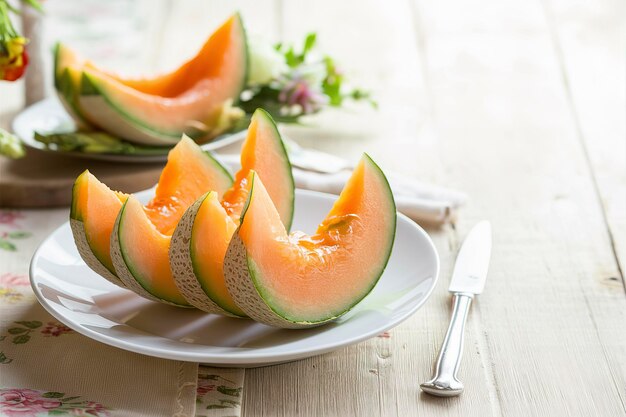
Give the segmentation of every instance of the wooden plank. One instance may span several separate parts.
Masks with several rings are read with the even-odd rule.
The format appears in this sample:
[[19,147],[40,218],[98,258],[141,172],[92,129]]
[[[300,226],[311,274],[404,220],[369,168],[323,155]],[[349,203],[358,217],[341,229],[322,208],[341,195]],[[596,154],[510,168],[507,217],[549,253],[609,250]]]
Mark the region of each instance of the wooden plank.
[[[460,228],[464,233],[478,218],[491,218],[496,232],[494,258],[487,290],[477,303],[471,323],[464,372],[482,358],[482,378],[463,376],[469,391],[459,399],[444,401],[417,395],[416,376],[428,374],[419,341],[428,344],[433,354],[440,339],[431,333],[428,324],[414,328],[416,319],[394,331],[390,340],[371,341],[349,349],[298,363],[248,371],[248,384],[262,388],[247,389],[246,410],[254,410],[254,415],[442,415],[623,415],[625,410],[618,394],[624,342],[624,298],[620,285],[607,285],[606,277],[618,272],[583,148],[580,144],[550,34],[541,4],[489,2],[480,5],[455,2],[431,2],[418,5],[416,15],[424,36],[426,78],[434,101],[435,130],[449,183],[467,190],[474,199],[462,217]],[[430,326],[443,328],[446,299],[441,289],[422,313],[441,312]],[[400,346],[394,343],[405,332],[421,332],[420,337],[407,337]],[[334,12],[344,23],[358,21],[358,16],[345,17],[340,9]],[[341,143],[318,145],[349,154]],[[375,383],[363,375],[368,367],[378,374]],[[489,392],[472,400],[472,393],[482,389]],[[388,32],[377,21],[377,36]],[[372,5],[360,4],[359,13],[365,13]],[[452,259],[444,256],[444,275]],[[359,33],[359,39],[367,45],[367,33]],[[319,24],[307,10],[310,25]],[[378,60],[383,69],[388,62]],[[401,17],[403,10],[393,10]]]
[[625,302],[622,286],[606,279],[619,273],[584,150],[579,140],[575,119],[571,112],[559,62],[542,5],[538,2],[466,2],[441,1],[418,3],[427,38],[428,78],[432,87],[435,106],[436,128],[444,150],[446,171],[451,184],[467,191],[473,198],[458,227],[465,232],[478,218],[490,218],[494,227],[494,253],[487,288],[477,304],[481,325],[475,330],[483,332],[501,411],[507,416],[552,415],[624,415],[619,373],[623,369]]
[[[594,178],[596,190],[601,199],[605,223],[610,236],[612,248],[618,264],[618,271],[614,274],[607,273],[600,277],[604,285],[614,288],[624,285],[624,269],[626,265],[626,57],[626,22],[623,18],[626,12],[626,5],[622,2],[608,0],[570,3],[566,1],[544,1],[547,16],[553,27],[553,41],[560,60],[563,82],[567,91],[571,111],[577,122],[578,135],[585,150]],[[613,334],[616,330],[611,324],[610,316],[613,312],[601,302],[590,302],[598,334],[608,342],[604,347],[604,354],[613,366],[611,370],[612,383],[618,387],[622,404],[626,409],[626,344],[623,338],[616,338]]]
[[622,279],[626,263],[626,179],[626,76],[626,54],[626,20],[622,18],[626,13],[626,3],[610,0],[578,2],[556,1],[545,0],[546,12],[554,27],[553,36],[561,64],[564,84],[568,92],[571,110],[577,120],[578,134],[586,150],[606,215],[607,226],[611,233],[615,253],[621,265]]
[[[358,158],[361,152],[367,151],[383,166],[428,180],[442,180],[444,174],[439,158],[439,145],[432,130],[429,97],[421,72],[422,61],[417,48],[419,38],[408,2],[394,2],[393,7],[376,1],[342,2],[318,1],[314,3],[289,1],[284,3],[282,31],[286,41],[300,42],[308,31],[317,31],[320,50],[335,57],[356,85],[372,89],[381,106],[377,113],[363,106],[326,113],[312,119],[313,128],[287,128],[290,136],[304,145],[333,152],[351,158]],[[489,401],[488,375],[485,371],[479,354],[481,341],[476,332],[468,334],[466,356],[461,375],[470,388],[461,401],[457,399],[435,400],[419,392],[419,383],[429,378],[434,357],[443,338],[449,316],[449,297],[446,290],[457,240],[453,229],[431,232],[442,259],[442,280],[428,304],[405,323],[392,331],[389,337],[381,337],[329,354],[298,362],[265,368],[247,370],[243,414],[249,416],[357,416],[462,415],[470,403],[475,415],[491,415],[493,408]],[[470,317],[470,326],[474,325],[475,317]]]

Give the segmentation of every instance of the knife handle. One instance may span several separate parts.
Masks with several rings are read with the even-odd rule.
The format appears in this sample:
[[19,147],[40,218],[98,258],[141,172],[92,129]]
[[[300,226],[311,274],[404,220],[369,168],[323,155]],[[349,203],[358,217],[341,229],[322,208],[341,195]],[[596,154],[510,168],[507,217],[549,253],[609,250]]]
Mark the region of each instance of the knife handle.
[[473,297],[473,294],[467,293],[454,293],[454,305],[451,320],[435,366],[435,374],[432,379],[420,385],[422,390],[432,395],[448,397],[461,394],[464,388],[463,384],[457,378],[457,373],[460,363],[463,351],[464,339],[464,329],[466,320]]

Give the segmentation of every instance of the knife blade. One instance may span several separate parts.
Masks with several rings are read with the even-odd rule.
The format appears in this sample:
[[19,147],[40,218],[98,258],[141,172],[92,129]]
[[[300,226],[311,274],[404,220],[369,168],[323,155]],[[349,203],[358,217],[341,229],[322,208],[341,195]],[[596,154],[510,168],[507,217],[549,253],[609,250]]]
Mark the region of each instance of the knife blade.
[[449,289],[451,293],[460,292],[465,292],[475,294],[481,294],[485,285],[490,257],[492,244],[491,239],[491,224],[487,221],[482,221],[474,226],[464,241],[456,260],[454,270]]
[[419,385],[424,392],[437,396],[447,397],[461,394],[464,389],[463,383],[457,379],[457,375],[463,351],[463,338],[466,319],[473,299],[475,295],[482,293],[485,285],[491,253],[492,240],[491,224],[486,221],[482,221],[473,227],[463,243],[456,260],[449,290],[454,296],[454,302],[451,320],[436,363],[434,375],[432,379]]

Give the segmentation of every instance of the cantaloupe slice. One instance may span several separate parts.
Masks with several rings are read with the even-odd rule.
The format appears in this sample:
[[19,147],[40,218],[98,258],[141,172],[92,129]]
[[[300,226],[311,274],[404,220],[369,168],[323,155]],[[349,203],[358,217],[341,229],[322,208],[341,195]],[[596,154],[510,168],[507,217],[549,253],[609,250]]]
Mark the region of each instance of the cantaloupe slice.
[[240,16],[236,13],[212,34],[197,55],[173,72],[148,79],[124,79],[110,72],[97,68],[94,64],[80,59],[68,48],[61,45],[57,47],[55,63],[55,83],[61,99],[71,115],[80,121],[86,119],[92,124],[130,141],[151,145],[169,145],[177,142],[183,133],[199,141],[213,138],[232,126],[233,121],[241,117],[244,113],[233,106],[245,86],[248,66],[246,35]]
[[72,192],[72,201],[70,215],[70,226],[80,255],[89,267],[109,281],[124,288],[123,282],[117,276],[110,255],[110,237],[118,213],[128,196],[111,190],[87,170],[80,175],[75,181]]
[[171,236],[180,218],[188,207],[202,195],[212,189],[220,196],[232,185],[232,177],[210,154],[204,152],[189,138],[183,137],[177,145],[170,151],[167,164],[161,174],[155,193],[155,197],[144,207],[134,196],[130,196],[121,208],[117,216],[110,240],[111,259],[117,275],[128,288],[147,298],[177,305],[190,306],[175,286],[169,264],[168,253]]
[[238,307],[255,320],[270,325],[285,328],[302,328],[320,325],[343,315],[365,297],[373,289],[383,272],[391,253],[396,228],[396,211],[393,196],[384,174],[368,156],[364,155],[332,209],[313,235],[309,236],[301,232],[287,233],[261,179],[254,176],[246,205],[242,212],[240,224],[229,245],[224,263],[224,275],[228,290]]
[[172,237],[170,248],[170,261],[176,284],[182,294],[191,304],[204,311],[238,317],[245,316],[244,312],[235,304],[226,288],[223,273],[223,262],[229,242],[239,223],[239,217],[248,196],[253,170],[264,179],[270,197],[277,208],[281,221],[288,230],[292,222],[294,203],[294,185],[288,156],[278,131],[270,115],[259,108],[253,115],[246,139],[243,144],[241,154],[241,169],[237,174],[233,187],[225,193],[221,201],[216,193],[206,194],[189,207],[181,219]]
[[66,46],[60,43],[57,43],[54,50],[54,85],[59,100],[67,112],[75,122],[79,129],[84,129],[91,126],[78,104],[78,93],[80,81],[84,64],[83,60],[78,57],[76,53]]

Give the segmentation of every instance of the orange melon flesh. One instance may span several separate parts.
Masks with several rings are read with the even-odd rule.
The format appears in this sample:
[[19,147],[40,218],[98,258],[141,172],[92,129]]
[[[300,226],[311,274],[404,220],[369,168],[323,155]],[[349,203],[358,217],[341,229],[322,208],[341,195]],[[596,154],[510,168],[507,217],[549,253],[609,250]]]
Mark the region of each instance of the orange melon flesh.
[[203,152],[191,139],[184,137],[168,156],[168,162],[162,173],[153,199],[144,207],[133,197],[129,198],[120,215],[118,236],[120,249],[125,265],[132,276],[144,289],[157,298],[179,305],[188,305],[184,298],[175,285],[169,262],[168,252],[172,233],[186,209],[202,195],[211,189],[221,196],[231,183],[230,175],[211,157]]
[[[194,272],[203,290],[224,309],[238,316],[245,316],[244,312],[237,306],[229,293],[224,280],[223,269],[223,261],[231,239],[239,223],[241,208],[237,211],[233,211],[233,206],[226,210],[224,202],[220,202],[216,194],[212,193],[204,201],[198,210],[192,231],[190,249]],[[246,200],[254,173],[249,171],[248,177],[229,190],[231,197],[237,200]]]
[[[128,78],[122,77],[110,71],[100,68],[91,61],[80,58],[73,50],[62,44],[57,45],[57,49],[63,52],[59,55],[61,59],[55,66],[55,74],[58,78],[66,68],[71,68],[79,72],[85,69],[101,74],[117,81],[122,84],[145,94],[169,98],[177,97],[194,87],[197,82],[207,78],[215,78],[220,76],[226,63],[233,59],[232,54],[236,52],[229,47],[233,41],[230,36],[233,26],[238,24],[239,15],[233,15],[207,40],[197,54],[178,68],[168,73],[147,78]],[[79,81],[80,76],[75,81]]]
[[262,178],[255,178],[248,207],[244,214],[238,234],[246,250],[250,275],[258,292],[268,306],[283,318],[293,322],[318,322],[337,317],[347,311],[371,291],[385,267],[393,244],[396,217],[395,207],[388,183],[380,170],[370,158],[364,155],[332,209],[313,235],[309,236],[301,232],[287,234],[263,184]]
[[55,46],[54,59],[54,84],[59,100],[67,112],[75,121],[79,127],[84,128],[89,125],[89,123],[78,105],[78,93],[79,85],[82,73],[83,61],[78,57],[76,53],[63,45],[59,43]]
[[201,80],[208,78],[213,79],[219,78],[224,70],[230,67],[229,62],[238,58],[232,56],[238,48],[232,48],[231,43],[236,40],[231,34],[234,25],[239,24],[237,14],[227,20],[205,43],[197,54],[179,68],[169,73],[149,79],[117,79],[122,83],[129,87],[146,94],[169,98],[177,97],[191,89]]
[[252,170],[256,171],[262,178],[270,197],[274,202],[282,221],[288,231],[292,223],[294,201],[292,192],[285,192],[294,189],[294,184],[291,172],[291,166],[287,158],[287,154],[279,138],[279,143],[272,139],[280,136],[274,123],[269,115],[264,110],[258,109],[251,121],[246,139],[242,147],[241,156],[241,168],[235,178],[235,186],[224,195],[223,202],[224,207],[228,212],[237,221],[242,210],[247,200],[248,194],[239,192],[243,189],[247,190],[248,173]]
[[241,169],[237,172],[233,186],[223,194],[221,205],[215,197],[206,198],[198,210],[192,230],[190,251],[195,276],[205,293],[227,311],[240,316],[246,315],[237,306],[228,292],[224,281],[223,262],[231,238],[239,223],[240,215],[247,201],[254,172],[265,179],[270,197],[279,209],[279,215],[286,228],[290,227],[293,218],[294,186],[290,163],[279,133],[270,115],[259,108],[253,115],[246,139],[242,145],[241,156]]
[[118,214],[128,195],[110,190],[86,169],[76,180],[72,191],[73,195],[70,218],[82,222],[89,247],[100,263],[106,267],[111,273],[115,274],[110,252],[110,237]]
[[145,143],[152,133],[162,143],[172,137],[176,139],[184,132],[195,135],[216,128],[226,111],[225,103],[236,101],[245,84],[246,70],[246,42],[242,23],[238,15],[234,15],[213,33],[197,56],[172,73],[149,80],[124,80],[96,68],[91,63],[84,67],[79,100],[79,105],[89,120],[105,129],[128,139]]
[[216,190],[221,196],[231,181],[225,182],[223,178],[229,176],[220,166],[216,176],[216,167],[211,163],[207,164],[208,156],[201,151],[190,139],[186,138],[181,141],[181,145],[176,147],[169,153],[168,162],[162,172],[155,193],[155,197],[146,205],[145,210],[150,221],[160,233],[171,236],[184,211],[204,193],[210,190]]
[[[136,198],[131,196],[124,208],[124,218],[119,225],[123,230],[123,255],[126,263],[136,280],[151,294],[158,298],[180,305],[188,304],[176,286],[170,269],[168,253],[171,236],[160,232],[150,219],[147,212]],[[172,212],[169,217],[175,217]]]

